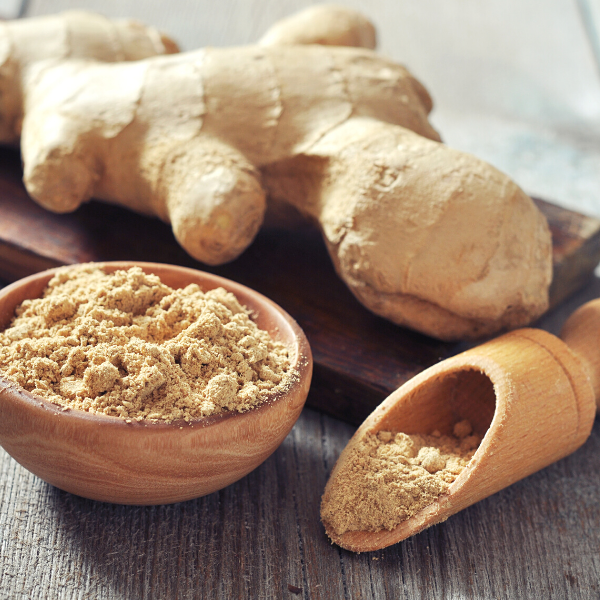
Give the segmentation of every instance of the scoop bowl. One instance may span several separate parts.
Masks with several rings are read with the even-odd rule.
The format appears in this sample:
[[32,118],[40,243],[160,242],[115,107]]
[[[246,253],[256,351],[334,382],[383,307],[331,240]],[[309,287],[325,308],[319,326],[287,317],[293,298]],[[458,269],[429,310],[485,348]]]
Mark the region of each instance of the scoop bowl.
[[[332,472],[324,494],[325,502],[345,463],[352,458],[352,452],[366,435],[384,431],[398,431],[410,434],[439,432],[451,436],[455,423],[468,419],[482,442],[467,466],[439,498],[391,530],[369,531],[347,531],[340,534],[324,519],[325,529],[331,540],[344,548],[357,552],[373,551],[395,544],[433,525],[444,521],[456,513],[572,453],[583,444],[590,434],[596,410],[596,404],[588,370],[578,353],[560,339],[545,331],[533,329],[522,329],[504,335],[433,366],[416,376],[390,395],[361,425],[340,456]],[[598,326],[591,331],[587,320],[581,329],[597,340],[600,322],[597,317]],[[578,340],[579,329],[570,337]]]
[[[231,292],[250,310],[257,325],[290,348],[293,367],[299,375],[287,391],[278,393],[258,407],[243,413],[227,413],[190,421],[176,421],[171,423],[135,422],[127,423],[124,419],[63,408],[31,393],[0,376],[0,444],[19,463],[45,481],[63,490],[91,499],[123,504],[150,505],[178,502],[202,496],[223,488],[243,477],[257,467],[276,450],[299,417],[308,393],[312,372],[312,355],[307,339],[298,324],[279,306],[261,294],[227,279],[192,269],[164,264],[137,262],[95,263],[107,272],[139,266],[144,272],[158,275],[165,284],[177,289],[196,282],[204,292],[220,286]],[[14,310],[23,300],[37,298],[58,269],[51,269],[20,280],[0,290],[0,329],[6,328],[14,314]]]

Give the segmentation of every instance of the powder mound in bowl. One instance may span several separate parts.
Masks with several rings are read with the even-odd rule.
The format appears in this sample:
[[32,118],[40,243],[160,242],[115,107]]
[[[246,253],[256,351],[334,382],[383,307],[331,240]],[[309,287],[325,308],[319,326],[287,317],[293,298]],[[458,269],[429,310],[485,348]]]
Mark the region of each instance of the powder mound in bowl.
[[296,377],[288,347],[257,327],[250,317],[250,311],[241,305],[234,295],[221,287],[204,293],[195,283],[181,289],[173,289],[161,282],[158,276],[145,273],[137,267],[108,274],[91,264],[57,272],[39,298],[25,301],[17,308],[15,317],[5,331],[0,333],[0,374],[29,391],[63,407],[134,420],[187,421],[231,411],[245,412],[272,398],[275,393],[289,389]]
[[366,434],[352,450],[323,497],[321,508],[321,517],[338,536],[350,531],[372,531],[391,530],[433,502],[444,493],[468,464],[482,439],[472,432],[471,424],[466,420],[455,424],[453,435],[446,436],[434,431],[431,435],[398,433],[387,431]]

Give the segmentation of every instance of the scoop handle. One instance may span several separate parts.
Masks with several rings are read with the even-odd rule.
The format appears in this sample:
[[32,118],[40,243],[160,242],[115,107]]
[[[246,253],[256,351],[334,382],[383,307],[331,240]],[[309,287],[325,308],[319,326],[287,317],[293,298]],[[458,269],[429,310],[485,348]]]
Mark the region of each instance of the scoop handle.
[[594,393],[598,412],[600,412],[600,298],[584,304],[571,315],[564,325],[560,334],[561,338],[577,356],[583,364],[588,374]]

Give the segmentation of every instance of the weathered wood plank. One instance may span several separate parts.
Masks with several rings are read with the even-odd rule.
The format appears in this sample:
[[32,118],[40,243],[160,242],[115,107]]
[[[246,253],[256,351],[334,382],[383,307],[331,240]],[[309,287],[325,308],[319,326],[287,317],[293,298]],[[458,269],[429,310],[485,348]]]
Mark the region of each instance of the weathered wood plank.
[[[600,591],[600,511],[598,505],[600,482],[590,475],[600,470],[600,421],[596,425],[590,439],[577,453],[449,519],[445,522],[402,543],[377,553],[355,555],[328,544],[318,518],[320,496],[328,473],[353,430],[350,426],[307,409],[286,441],[265,464],[238,483],[208,497],[174,505],[154,507],[115,506],[82,499],[43,484],[0,450],[0,598],[132,598],[398,598],[597,598]],[[298,595],[289,589],[302,588]]]

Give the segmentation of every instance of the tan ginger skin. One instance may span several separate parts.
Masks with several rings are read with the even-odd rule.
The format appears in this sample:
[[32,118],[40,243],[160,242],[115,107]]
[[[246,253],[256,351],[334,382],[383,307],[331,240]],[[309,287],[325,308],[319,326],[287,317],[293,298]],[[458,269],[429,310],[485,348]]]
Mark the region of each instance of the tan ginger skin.
[[[337,271],[363,305],[383,317],[442,339],[472,338],[525,324],[547,309],[551,267],[551,241],[546,221],[528,197],[506,176],[477,158],[444,146],[426,118],[432,104],[426,90],[401,66],[367,49],[316,45],[287,45],[285,40],[327,43],[322,24],[326,12],[348,10],[322,6],[313,29],[305,13],[275,26],[256,47],[214,48],[120,64],[96,64],[68,60],[51,68],[35,65],[29,70],[22,138],[25,183],[31,195],[43,206],[57,212],[69,212],[94,196],[171,222],[177,240],[196,259],[214,265],[234,259],[251,243],[263,220],[267,196],[274,207],[285,204],[319,225]],[[347,43],[375,43],[367,20],[349,18]],[[297,21],[311,33],[299,37]],[[335,29],[331,39],[340,40],[340,31]]]
[[0,22],[0,143],[16,143],[19,139],[23,114],[23,81],[27,75],[27,67],[42,60],[48,65],[70,58],[91,59],[107,62],[139,60],[159,54],[179,52],[177,45],[169,38],[155,29],[132,20],[112,20],[97,14],[75,10],[56,15]]

